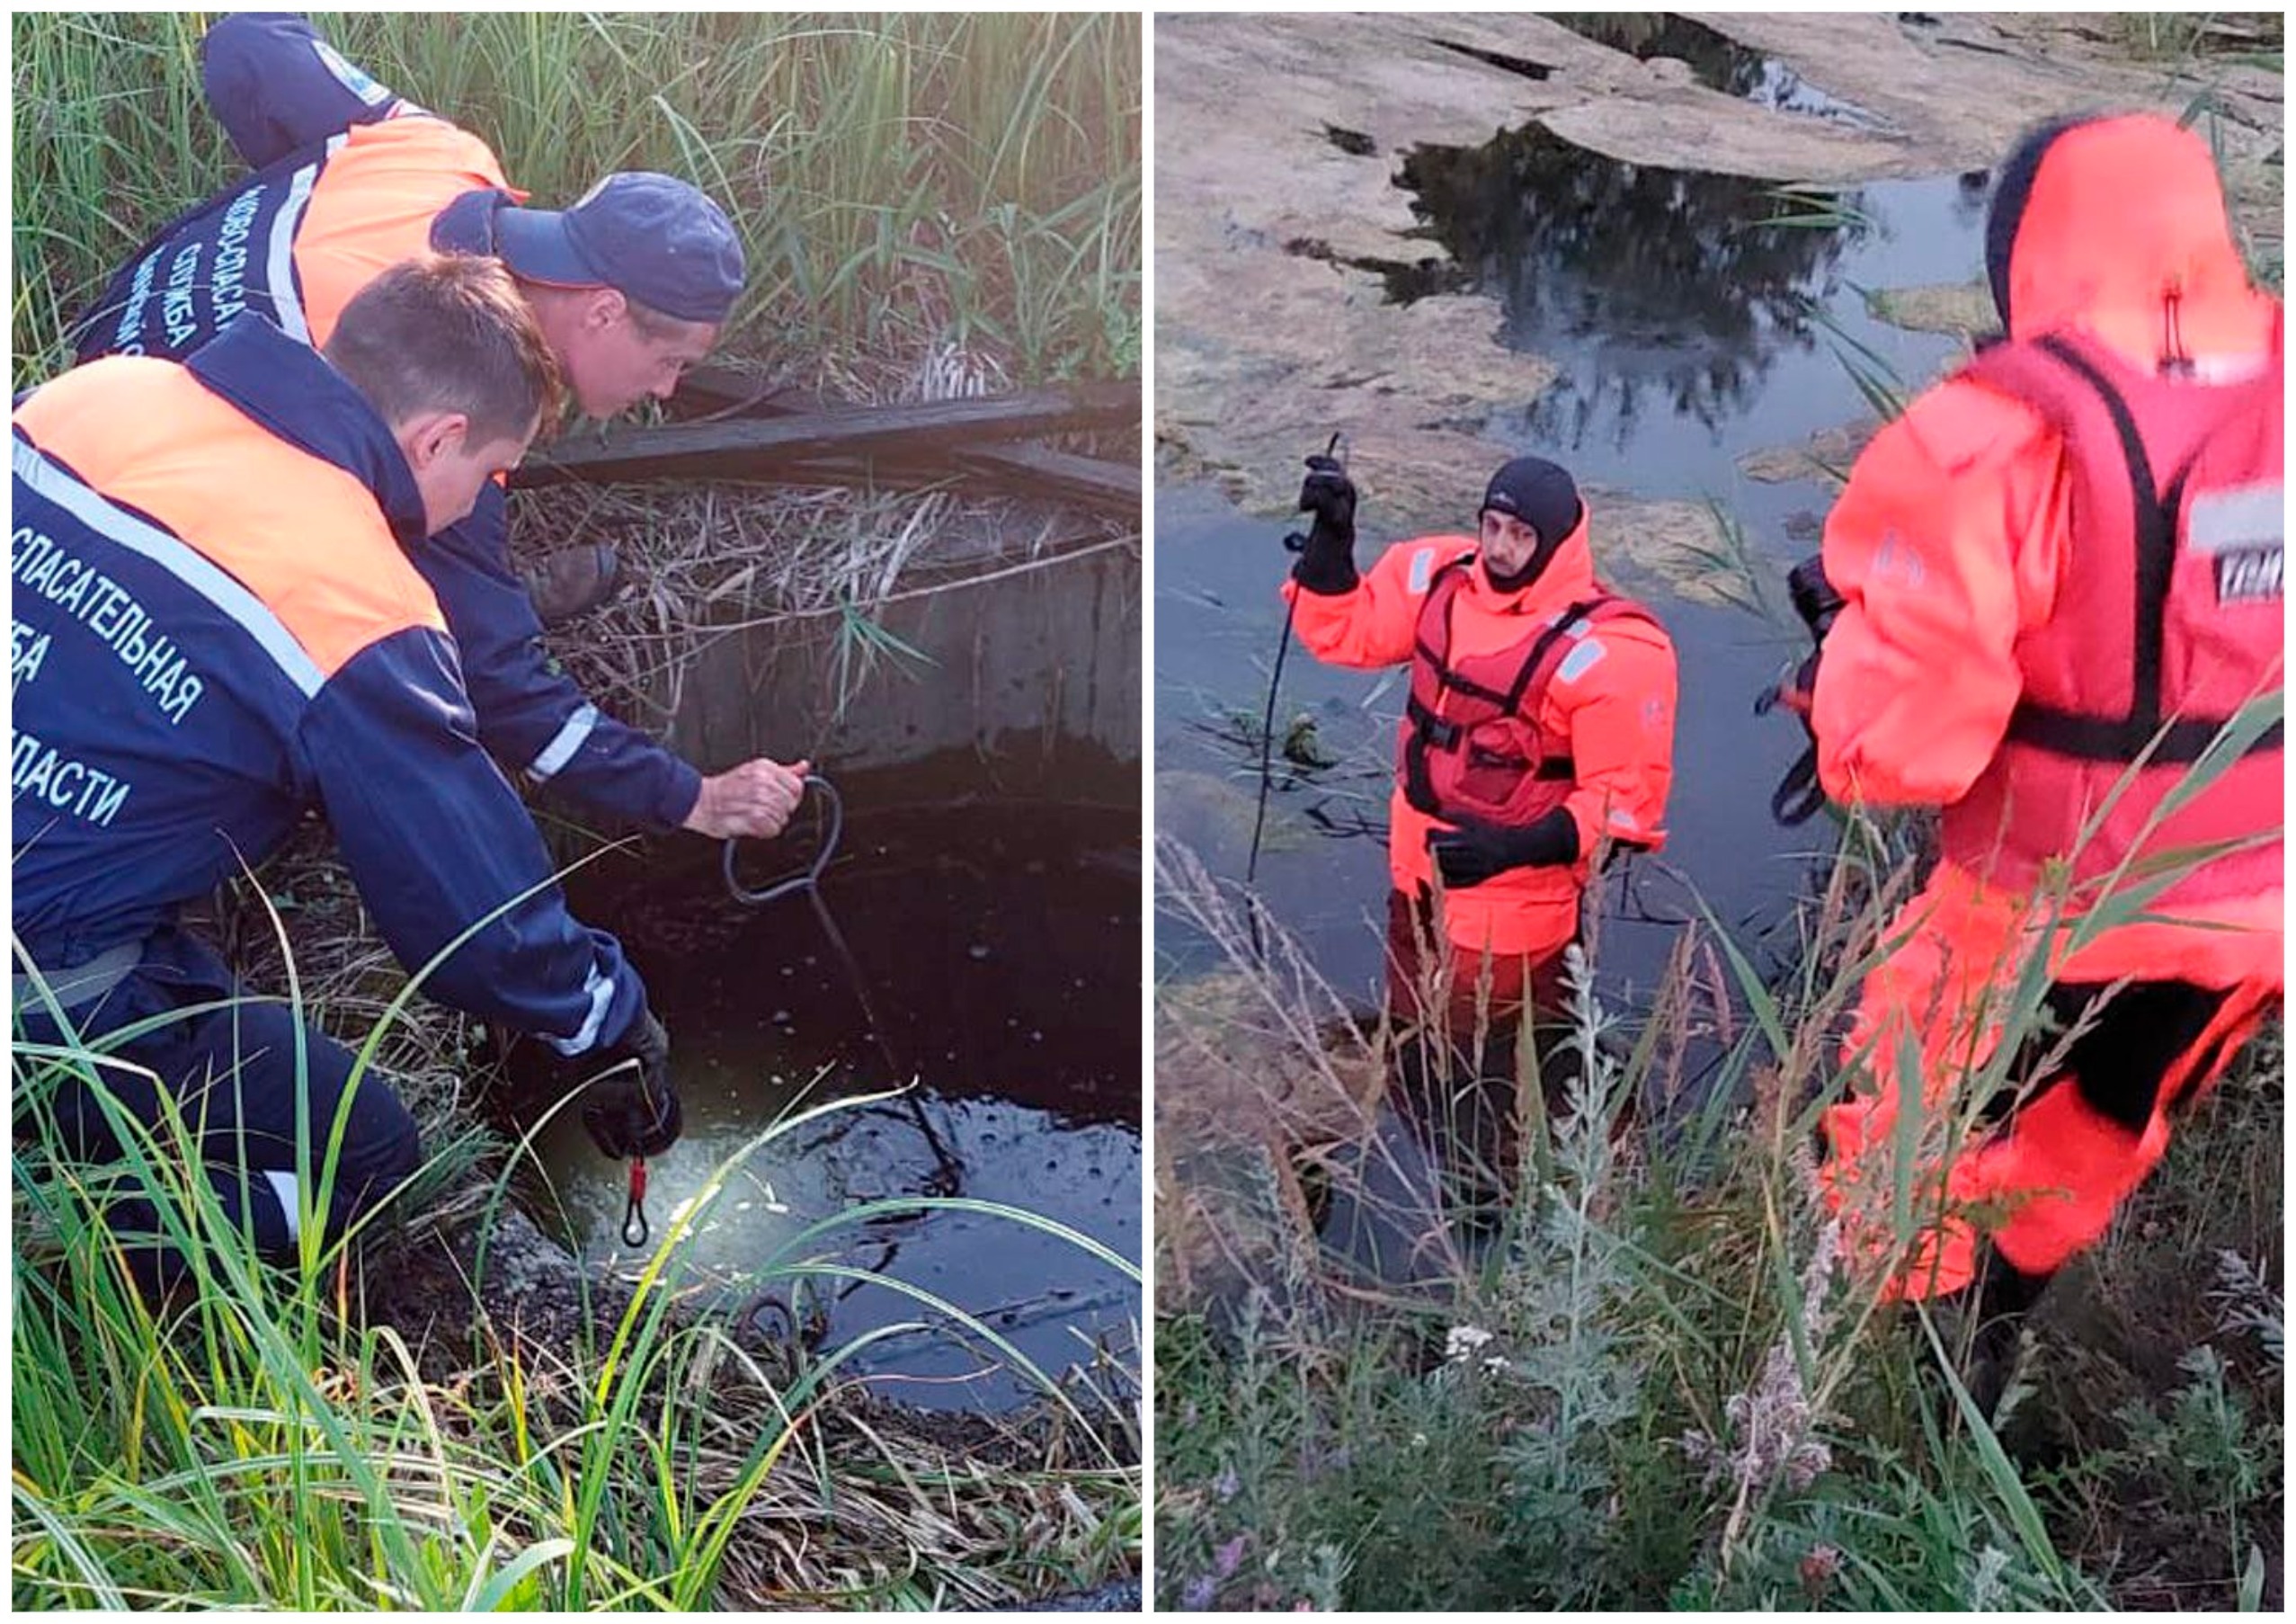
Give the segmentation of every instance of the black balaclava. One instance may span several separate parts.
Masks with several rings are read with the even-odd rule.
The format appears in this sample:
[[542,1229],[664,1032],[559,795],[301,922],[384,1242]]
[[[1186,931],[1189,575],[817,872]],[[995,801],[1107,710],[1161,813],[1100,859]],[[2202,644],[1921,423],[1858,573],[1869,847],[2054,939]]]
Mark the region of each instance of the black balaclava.
[[1485,559],[1483,568],[1493,587],[1510,592],[1531,584],[1544,569],[1563,540],[1577,529],[1584,511],[1573,478],[1565,469],[1543,459],[1526,456],[1509,460],[1491,478],[1478,514],[1494,509],[1521,520],[1536,532],[1538,544],[1522,568],[1503,577]]
[[2012,249],[2028,204],[2037,172],[2049,149],[2063,135],[2084,125],[2099,121],[2106,115],[2089,113],[2052,119],[2033,126],[2019,138],[1999,168],[1986,224],[1985,239],[1986,267],[1995,304],[2005,334],[2011,330],[2009,275]]

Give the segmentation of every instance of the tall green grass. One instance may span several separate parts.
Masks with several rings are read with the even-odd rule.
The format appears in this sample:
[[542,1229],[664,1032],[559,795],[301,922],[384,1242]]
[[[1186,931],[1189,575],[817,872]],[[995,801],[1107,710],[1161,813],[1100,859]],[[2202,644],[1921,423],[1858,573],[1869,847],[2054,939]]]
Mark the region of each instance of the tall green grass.
[[[1819,1112],[1865,1082],[1838,1054],[1839,1035],[1914,879],[1888,834],[1856,816],[1817,878],[1791,968],[1768,977],[1713,918],[1686,931],[1644,1021],[1616,1022],[1578,972],[1569,1045],[1583,1060],[1564,1111],[1547,1116],[1533,1052],[1518,1053],[1514,1100],[1525,1144],[1504,1218],[1487,1236],[1393,1193],[1405,1176],[1378,1141],[1292,1147],[1346,1198],[1426,1242],[1417,1285],[1368,1283],[1357,1265],[1290,1236],[1270,1242],[1246,1209],[1206,1245],[1230,1257],[1290,1259],[1222,1300],[1160,1304],[1156,1381],[1160,1600],[1163,1605],[1420,1610],[1838,1607],[1873,1610],[2256,1604],[2278,1594],[2283,1460],[2280,1253],[2284,1062],[2275,1031],[2180,1128],[2170,1157],[2098,1249],[2069,1269],[2035,1318],[2035,1346],[1991,1425],[1961,1383],[1971,1325],[1953,1307],[1884,1302],[1876,1269],[1853,1257],[1815,1182]],[[1999,1043],[1951,1082],[1945,1109],[1902,1111],[1897,1181],[1874,1215],[1900,1256],[1943,1195],[1913,1173],[1972,1141],[2028,1039],[2048,1049],[2047,964],[2031,954],[1998,996]],[[2195,856],[2126,868],[2060,920],[2074,943],[2140,916]],[[1218,895],[1179,895],[1167,879],[1161,903],[1233,950],[1246,941],[1238,905]],[[2177,794],[2194,794],[2282,711],[2276,692],[2245,709]],[[1273,1077],[1331,1059],[1321,1050],[1239,1062]],[[1241,947],[1236,974],[1266,978]]]
[[[1139,1441],[1122,1423],[1124,1396],[1059,1383],[958,1303],[841,1263],[838,1237],[872,1220],[949,1208],[1051,1233],[1137,1281],[1138,1269],[1092,1239],[1016,1208],[961,1199],[877,1201],[827,1216],[796,1234],[755,1270],[760,1292],[824,1279],[877,1280],[912,1300],[913,1316],[818,1354],[792,1341],[776,1349],[692,1307],[685,1238],[711,1219],[748,1160],[781,1136],[868,1100],[839,1101],[774,1120],[716,1169],[661,1236],[631,1290],[612,1294],[579,1276],[580,1300],[548,1346],[489,1316],[523,1314],[522,1287],[489,1289],[489,1262],[514,1177],[563,1099],[482,1173],[474,1133],[449,1128],[423,1169],[339,1236],[321,1226],[355,1091],[386,1085],[377,1062],[428,976],[461,941],[401,984],[360,1043],[350,1091],[334,1120],[298,1117],[298,1243],[291,1258],[263,1260],[209,1182],[201,1129],[164,1087],[160,1121],[135,1118],[114,1091],[125,1045],[206,1005],[87,1037],[47,997],[37,965],[14,953],[61,1040],[28,1042],[19,1010],[12,1044],[13,1597],[19,1607],[169,1605],[454,1610],[486,1606],[691,1610],[793,1596],[823,1606],[1014,1602],[1120,1573],[1137,1556]],[[1040,1468],[950,1468],[882,1416],[854,1425],[848,1362],[877,1341],[918,1333],[952,1337],[1040,1388],[1069,1459]],[[438,1266],[448,1226],[476,1231],[467,1275],[449,1263],[423,1346],[368,1305],[367,1270]],[[147,1200],[186,1276],[156,1302],[138,1289],[111,1223],[121,1196]],[[93,1099],[123,1154],[102,1166],[72,1159],[54,1105],[67,1085]],[[304,983],[275,909],[265,906],[298,1024],[307,1016]],[[449,1181],[464,1185],[458,1216],[441,1223],[434,1203]]]
[[[1131,374],[1137,370],[1140,300],[1140,18],[1130,13],[725,14],[482,13],[315,14],[322,32],[387,85],[483,135],[539,206],[565,206],[610,171],[649,167],[689,177],[729,208],[748,249],[752,282],[732,319],[728,348],[771,362],[808,365],[818,354],[924,356],[941,344],[986,355],[1017,379]],[[199,100],[196,44],[212,13],[24,13],[13,19],[16,295],[11,320],[19,388],[56,370],[64,327],[147,233],[232,177],[240,166]]]
[[[482,1607],[705,1609],[788,1594],[828,1606],[1003,1601],[1105,1576],[1137,1547],[1136,1475],[1106,1450],[1063,1470],[948,1473],[928,1457],[911,1459],[883,1428],[857,1434],[838,1420],[849,1361],[872,1341],[925,1329],[961,1337],[1034,1379],[1074,1418],[1088,1450],[1100,1425],[992,1329],[952,1304],[912,1289],[918,1316],[819,1356],[776,1360],[725,1325],[675,1307],[688,1288],[680,1242],[711,1212],[749,1156],[845,1101],[773,1124],[720,1167],[667,1230],[625,1304],[569,1345],[549,1351],[482,1326],[420,1349],[362,1311],[355,1249],[419,1213],[420,1181],[343,1238],[323,1243],[310,1224],[298,1256],[286,1265],[259,1261],[200,1170],[195,1128],[177,1117],[151,1127],[128,1117],[105,1084],[119,1035],[94,1043],[13,1047],[14,1095],[28,1128],[13,1156],[13,1594],[18,1607],[168,1605],[451,1610]],[[841,1230],[915,1209],[949,1206],[1055,1233],[1137,1280],[1133,1265],[1085,1237],[1009,1207],[957,1200],[877,1203],[814,1224],[760,1270],[765,1284],[857,1274],[823,1255]],[[106,1218],[110,1194],[123,1187],[148,1196],[190,1266],[185,1284],[156,1305],[135,1289]],[[57,1157],[49,1100],[68,1076],[95,1092],[128,1154],[117,1169],[90,1169]],[[1061,1504],[1068,1526],[956,1539],[944,1520],[959,1499],[1026,1513],[1038,1497]],[[335,1124],[312,1124],[309,1186],[327,1183]],[[814,1549],[782,1548],[777,1528],[810,1525]],[[515,1158],[491,1182],[488,1216],[503,1203]]]

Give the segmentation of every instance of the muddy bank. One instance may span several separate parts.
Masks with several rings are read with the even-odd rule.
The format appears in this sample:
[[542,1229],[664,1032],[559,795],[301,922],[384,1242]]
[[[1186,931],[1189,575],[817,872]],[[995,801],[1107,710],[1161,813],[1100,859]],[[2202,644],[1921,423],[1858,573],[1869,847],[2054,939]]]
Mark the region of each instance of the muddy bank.
[[[1299,455],[1336,429],[1350,436],[1367,513],[1383,534],[1454,523],[1492,466],[1520,443],[1518,416],[1579,371],[1556,355],[1502,347],[1505,301],[1448,273],[1462,269],[1397,181],[1414,152],[1476,147],[1500,131],[1535,129],[1599,159],[1642,169],[1842,187],[1963,174],[1993,164],[2018,131],[2040,117],[2104,104],[2185,112],[2201,85],[2167,64],[2128,60],[2105,23],[2095,19],[1753,14],[1702,18],[1696,61],[1658,53],[1693,46],[1615,31],[1623,49],[1536,16],[1178,16],[1161,21],[1157,39],[1158,448],[1167,477],[1210,477],[1249,511],[1274,511],[1291,500]],[[2280,75],[2238,65],[2206,67],[2237,210],[2253,237],[2277,242],[2279,218]],[[1624,539],[1673,558],[1712,542],[1714,525],[1701,503],[1634,496],[1639,481],[1614,480],[1598,503],[1595,542],[1607,562]],[[1875,314],[1927,331],[1963,332],[1969,310],[1908,298]],[[1754,74],[1715,72],[1707,58],[1735,44],[1758,59]],[[1399,273],[1424,296],[1391,302]]]

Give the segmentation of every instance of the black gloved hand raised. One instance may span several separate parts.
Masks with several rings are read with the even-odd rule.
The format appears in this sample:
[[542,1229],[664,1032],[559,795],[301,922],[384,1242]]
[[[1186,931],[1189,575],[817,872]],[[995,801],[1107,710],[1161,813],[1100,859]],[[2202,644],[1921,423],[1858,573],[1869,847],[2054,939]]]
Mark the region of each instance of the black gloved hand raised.
[[679,1138],[682,1127],[681,1104],[668,1073],[669,1040],[664,1028],[650,1011],[645,1011],[618,1042],[599,1052],[601,1066],[620,1067],[591,1086],[582,1107],[582,1124],[603,1154],[618,1159],[660,1155]]
[[1357,494],[1341,464],[1330,455],[1316,455],[1305,459],[1308,472],[1301,489],[1298,508],[1314,517],[1292,575],[1302,589],[1328,596],[1351,591],[1358,578],[1353,557]]
[[1525,828],[1508,828],[1467,820],[1455,827],[1429,830],[1427,843],[1446,888],[1461,888],[1480,885],[1501,873],[1519,868],[1559,865],[1575,861],[1580,852],[1576,821],[1567,809],[1557,807]]

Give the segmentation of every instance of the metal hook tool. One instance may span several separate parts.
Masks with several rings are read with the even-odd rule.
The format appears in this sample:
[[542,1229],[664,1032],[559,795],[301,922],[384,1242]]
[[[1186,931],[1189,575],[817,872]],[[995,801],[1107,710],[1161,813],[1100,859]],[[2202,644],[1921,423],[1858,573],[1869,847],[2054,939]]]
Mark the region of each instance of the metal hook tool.
[[833,857],[842,834],[843,812],[841,799],[832,783],[820,774],[808,774],[803,781],[805,790],[816,792],[825,803],[828,823],[819,848],[810,864],[756,890],[746,889],[738,879],[736,868],[738,836],[725,840],[722,864],[725,885],[734,900],[745,906],[759,906],[816,885]]

